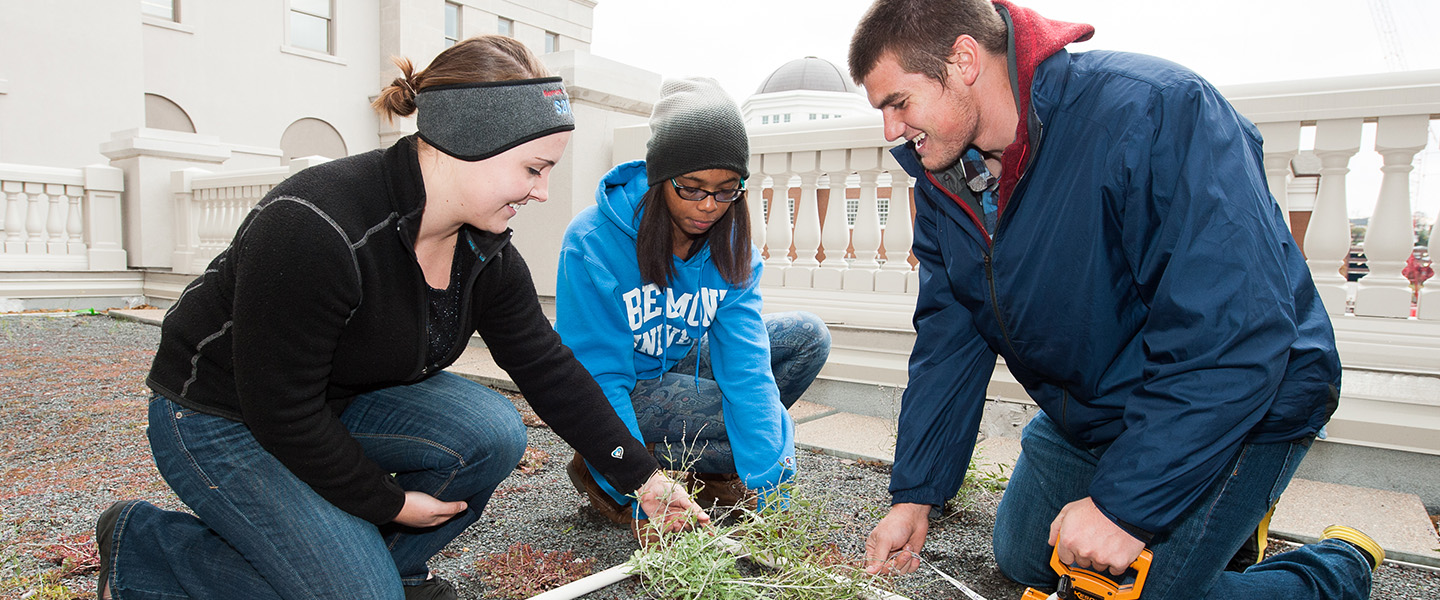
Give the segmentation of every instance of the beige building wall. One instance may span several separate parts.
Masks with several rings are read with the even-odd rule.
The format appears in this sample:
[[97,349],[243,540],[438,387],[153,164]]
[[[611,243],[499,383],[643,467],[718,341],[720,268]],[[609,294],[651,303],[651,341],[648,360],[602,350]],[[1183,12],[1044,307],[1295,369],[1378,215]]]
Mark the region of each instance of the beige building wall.
[[287,40],[288,11],[284,0],[261,2],[203,2],[191,0],[180,3],[180,23],[169,23],[136,14],[131,20],[143,23],[145,92],[160,95],[179,105],[190,117],[198,134],[215,136],[231,148],[232,156],[224,165],[228,169],[279,165],[282,134],[296,121],[307,118],[325,121],[337,131],[352,154],[378,147],[377,121],[368,105],[369,97],[376,92],[379,28],[378,0],[348,0],[332,3],[332,53],[328,54],[291,46]]
[[143,42],[138,2],[0,0],[0,162],[65,167],[75,167],[108,162],[99,152],[100,144],[109,139],[111,132],[143,125],[145,82]]
[[[225,170],[282,165],[281,140],[288,127],[303,119],[319,119],[334,128],[351,154],[385,146],[415,128],[408,120],[386,128],[369,108],[369,101],[398,74],[389,57],[405,56],[421,68],[445,47],[445,2],[441,0],[333,0],[331,53],[321,53],[288,44],[289,0],[231,2],[177,0],[178,23],[142,14],[141,2],[102,0],[0,0],[0,162],[74,168],[108,161],[98,148],[117,133],[145,127],[145,94],[160,96],[178,106],[195,126],[195,134],[215,138],[231,154],[220,166]],[[537,53],[545,53],[548,34],[554,34],[556,51],[589,51],[594,0],[451,0],[461,11],[461,37],[497,33],[501,17],[514,21],[513,35]]]

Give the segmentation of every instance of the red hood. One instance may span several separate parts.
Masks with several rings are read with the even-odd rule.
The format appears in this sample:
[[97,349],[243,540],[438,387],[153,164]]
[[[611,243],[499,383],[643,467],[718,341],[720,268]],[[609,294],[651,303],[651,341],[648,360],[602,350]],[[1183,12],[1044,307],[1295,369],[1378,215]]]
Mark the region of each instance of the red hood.
[[998,194],[998,209],[1003,213],[1028,157],[1029,149],[1029,136],[1028,119],[1030,112],[1031,89],[1034,73],[1040,63],[1070,43],[1088,40],[1094,34],[1094,26],[1050,20],[1029,9],[1017,6],[1006,0],[991,0],[994,4],[1008,11],[1013,27],[1012,32],[1018,78],[1018,110],[1019,118],[1015,141],[1004,150]]

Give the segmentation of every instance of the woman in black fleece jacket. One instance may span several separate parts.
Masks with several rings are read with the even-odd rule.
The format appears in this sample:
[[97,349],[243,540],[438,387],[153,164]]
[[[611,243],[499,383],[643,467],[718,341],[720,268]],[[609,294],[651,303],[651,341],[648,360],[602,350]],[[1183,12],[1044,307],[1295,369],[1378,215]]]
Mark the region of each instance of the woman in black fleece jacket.
[[459,356],[476,330],[540,416],[619,489],[635,490],[650,515],[664,515],[671,530],[706,518],[626,429],[590,376],[560,341],[539,307],[528,268],[509,240],[508,219],[529,200],[545,201],[549,174],[575,127],[564,88],[522,45],[504,36],[469,38],[445,51],[420,73],[398,59],[402,73],[374,103],[386,118],[417,113],[419,134],[401,139],[394,146],[309,168],[279,184],[249,213],[232,242],[184,292],[167,315],[148,383],[154,391],[148,432],[158,468],[195,515],[159,509],[142,501],[117,502],[100,516],[101,598],[456,598],[454,587],[430,574],[425,562],[478,518],[496,485],[516,466],[525,446],[525,429],[510,402],[492,390],[442,370]]

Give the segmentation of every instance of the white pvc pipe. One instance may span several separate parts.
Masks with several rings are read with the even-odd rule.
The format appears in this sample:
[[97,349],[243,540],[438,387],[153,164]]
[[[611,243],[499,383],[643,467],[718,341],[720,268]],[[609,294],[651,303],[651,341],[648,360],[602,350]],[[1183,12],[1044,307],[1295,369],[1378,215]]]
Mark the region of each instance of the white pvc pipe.
[[[629,561],[532,597],[529,600],[573,600],[589,593],[620,582],[635,574],[635,567]],[[727,537],[717,540],[717,545],[728,552],[741,556],[768,567],[778,569],[783,566],[774,561],[754,556],[742,554],[742,546]],[[862,584],[864,600],[909,600],[908,598],[866,585]],[[842,575],[826,574],[843,585],[852,581]]]
[[627,579],[634,574],[634,568],[630,562],[626,562],[532,597],[530,600],[572,600],[581,596]]

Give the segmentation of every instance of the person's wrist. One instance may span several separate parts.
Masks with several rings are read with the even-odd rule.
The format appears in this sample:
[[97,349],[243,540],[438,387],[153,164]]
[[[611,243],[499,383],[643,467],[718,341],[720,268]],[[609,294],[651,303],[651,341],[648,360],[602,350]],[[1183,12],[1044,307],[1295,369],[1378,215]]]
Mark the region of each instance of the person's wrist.
[[649,475],[641,486],[636,492],[636,496],[642,501],[646,500],[646,493],[650,494],[650,499],[654,499],[659,500],[665,492],[656,488],[656,486],[666,486],[675,482],[667,476],[663,470],[658,468]]
[[897,503],[892,505],[890,512],[898,517],[902,517],[911,519],[920,518],[928,518],[933,507],[929,504],[909,503]]

